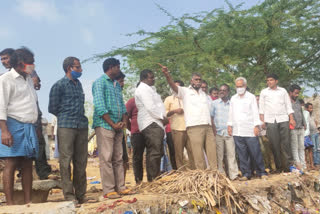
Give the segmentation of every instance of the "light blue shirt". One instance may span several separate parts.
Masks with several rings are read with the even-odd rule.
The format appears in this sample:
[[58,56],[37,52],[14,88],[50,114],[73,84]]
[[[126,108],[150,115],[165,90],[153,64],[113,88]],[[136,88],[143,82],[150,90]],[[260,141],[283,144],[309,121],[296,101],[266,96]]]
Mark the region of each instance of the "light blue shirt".
[[229,100],[226,102],[225,102],[220,98],[216,100],[215,99],[212,103],[211,110],[211,115],[214,119],[214,123],[216,127],[217,133],[218,135],[225,136],[229,136],[227,130],[228,115],[229,111],[230,104],[230,100]]

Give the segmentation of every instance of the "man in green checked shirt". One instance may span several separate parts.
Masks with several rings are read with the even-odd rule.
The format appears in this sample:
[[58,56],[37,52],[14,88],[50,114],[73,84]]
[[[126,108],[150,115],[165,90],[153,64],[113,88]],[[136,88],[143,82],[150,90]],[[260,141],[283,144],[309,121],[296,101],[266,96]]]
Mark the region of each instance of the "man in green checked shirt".
[[95,130],[97,138],[99,160],[100,162],[100,172],[104,197],[107,198],[119,198],[123,195],[129,194],[132,192],[125,187],[122,155],[123,155],[122,141],[123,133],[122,129],[126,126],[127,114],[123,99],[121,87],[117,81],[115,80],[120,71],[120,61],[114,58],[107,58],[103,64],[103,70],[104,74],[93,83],[92,90],[94,106],[93,127]]

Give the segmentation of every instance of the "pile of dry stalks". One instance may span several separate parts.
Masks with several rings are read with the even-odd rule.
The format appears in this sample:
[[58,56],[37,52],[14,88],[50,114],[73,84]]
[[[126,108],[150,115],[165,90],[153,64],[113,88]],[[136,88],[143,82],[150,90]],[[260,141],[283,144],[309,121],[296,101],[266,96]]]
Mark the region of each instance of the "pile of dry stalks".
[[194,170],[190,171],[173,171],[167,174],[164,174],[156,180],[146,185],[139,187],[144,191],[155,193],[181,195],[186,196],[191,199],[202,201],[205,203],[207,209],[212,210],[216,207],[224,206],[228,209],[228,213],[238,213],[236,212],[244,213],[246,209],[244,209],[246,202],[244,198],[240,196],[230,181],[226,176],[215,171],[203,170]]

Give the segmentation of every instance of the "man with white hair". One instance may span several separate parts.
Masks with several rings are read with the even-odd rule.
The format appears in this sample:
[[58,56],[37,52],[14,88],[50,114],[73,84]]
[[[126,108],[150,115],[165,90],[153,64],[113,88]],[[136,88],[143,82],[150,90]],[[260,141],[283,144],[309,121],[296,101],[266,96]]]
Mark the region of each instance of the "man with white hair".
[[[235,80],[237,94],[232,97],[230,103],[228,122],[228,134],[233,136],[236,146],[236,150],[239,157],[240,164],[240,168],[243,177],[239,180],[246,180],[250,179],[252,175],[252,171],[256,170],[256,174],[262,178],[266,177],[266,174],[262,155],[258,138],[259,132],[259,125],[261,125],[258,108],[255,96],[246,90],[247,86],[247,82],[245,78],[240,77]],[[254,161],[255,169],[252,168],[251,161]]]

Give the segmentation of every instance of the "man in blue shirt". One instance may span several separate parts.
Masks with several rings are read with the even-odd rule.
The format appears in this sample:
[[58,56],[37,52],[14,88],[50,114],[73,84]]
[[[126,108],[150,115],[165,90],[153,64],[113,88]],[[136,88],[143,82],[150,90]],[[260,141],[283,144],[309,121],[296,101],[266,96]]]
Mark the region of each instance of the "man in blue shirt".
[[[229,109],[230,105],[230,89],[227,84],[223,84],[220,88],[219,93],[219,99],[213,101],[211,111],[211,115],[213,118],[214,123],[213,124],[213,128],[216,136],[216,140],[217,156],[218,169],[221,173],[225,173],[224,166],[224,161],[226,162],[225,167],[229,168],[226,170],[231,180],[237,179],[238,173],[238,168],[235,156],[235,145],[234,141],[232,137],[228,135],[227,126]],[[225,156],[226,160],[223,160]]]
[[[49,108],[49,112],[56,116],[58,120],[58,128],[57,133],[58,139],[60,172],[61,176],[63,193],[65,200],[76,200],[80,203],[85,203],[86,183],[86,172],[88,149],[88,120],[85,115],[84,105],[85,97],[81,83],[78,79],[82,75],[82,70],[80,62],[76,57],[67,57],[63,63],[63,68],[65,72],[65,76],[53,85],[50,92]],[[71,179],[70,164],[72,159],[73,163],[73,182]]]
[[123,161],[122,157],[123,153],[122,143],[123,133],[123,129],[126,125],[127,116],[126,115],[126,108],[123,101],[122,92],[120,85],[116,78],[119,74],[120,70],[120,61],[114,58],[109,58],[104,61],[103,66],[104,74],[93,83],[92,90],[94,106],[93,127],[95,129],[99,154],[100,168],[100,172],[103,190],[103,194],[105,198],[113,198],[111,199],[122,197],[119,195],[130,193],[130,190],[125,188],[124,178]]

